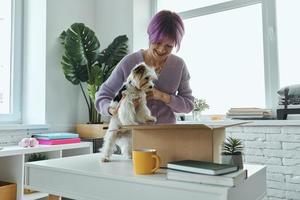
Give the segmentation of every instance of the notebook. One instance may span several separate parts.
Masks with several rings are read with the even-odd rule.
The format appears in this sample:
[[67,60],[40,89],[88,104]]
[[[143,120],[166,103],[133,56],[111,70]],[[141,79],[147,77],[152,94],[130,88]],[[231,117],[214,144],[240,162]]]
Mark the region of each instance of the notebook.
[[221,164],[209,162],[192,160],[180,160],[182,161],[177,161],[171,162],[167,164],[167,168],[170,169],[184,171],[188,172],[205,174],[212,175],[217,175],[224,174],[236,171],[238,170],[238,167],[233,165]]
[[231,187],[236,186],[243,182],[247,177],[247,170],[240,170],[222,175],[209,175],[196,173],[192,173],[175,170],[172,170],[168,169],[167,174],[167,179],[172,180],[187,182],[193,183],[208,184],[214,185],[227,186]]
[[78,138],[79,136],[78,134],[72,133],[67,133],[61,132],[63,133],[43,133],[33,134],[33,138],[34,137],[38,139],[48,140],[55,139],[73,138]]
[[65,139],[52,139],[54,140],[50,139],[51,140],[47,139],[45,140],[43,139],[36,139],[38,140],[40,145],[51,145],[66,144],[76,143],[80,143],[80,138],[69,138]]

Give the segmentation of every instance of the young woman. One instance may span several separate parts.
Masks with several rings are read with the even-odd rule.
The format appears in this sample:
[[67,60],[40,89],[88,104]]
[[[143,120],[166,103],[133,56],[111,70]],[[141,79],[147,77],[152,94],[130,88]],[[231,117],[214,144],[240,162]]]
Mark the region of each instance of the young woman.
[[145,62],[148,66],[153,67],[158,75],[158,79],[155,83],[155,88],[147,94],[147,104],[153,116],[157,118],[157,123],[176,123],[175,113],[187,113],[193,110],[193,104],[194,98],[189,84],[190,76],[185,63],[181,58],[172,54],[172,51],[175,46],[179,51],[181,41],[184,34],[184,27],[182,19],[174,12],[164,10],[157,13],[152,19],[148,27],[147,32],[149,36],[149,48],[140,50],[124,57],[116,67],[105,83],[103,83],[96,95],[95,105],[98,111],[103,115],[114,115],[117,111],[109,107],[110,103],[124,83],[131,71],[131,69],[141,62]]

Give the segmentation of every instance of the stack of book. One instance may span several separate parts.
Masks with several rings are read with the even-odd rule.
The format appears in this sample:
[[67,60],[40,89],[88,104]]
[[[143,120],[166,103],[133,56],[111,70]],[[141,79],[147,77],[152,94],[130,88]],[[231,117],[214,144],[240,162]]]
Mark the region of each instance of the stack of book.
[[38,134],[33,134],[33,137],[37,139],[41,145],[52,145],[63,144],[80,143],[80,139],[78,134],[72,133],[40,133]]
[[226,116],[227,118],[236,119],[271,119],[273,118],[271,109],[264,109],[258,108],[246,107],[244,108],[232,108],[227,112]]
[[237,166],[230,165],[224,164],[220,164],[209,162],[190,160],[183,160],[179,161],[171,162],[167,164],[168,171],[167,172],[167,179],[172,180],[187,182],[194,183],[207,184],[232,187],[237,185],[243,182],[247,177],[247,170],[241,169],[239,170]]

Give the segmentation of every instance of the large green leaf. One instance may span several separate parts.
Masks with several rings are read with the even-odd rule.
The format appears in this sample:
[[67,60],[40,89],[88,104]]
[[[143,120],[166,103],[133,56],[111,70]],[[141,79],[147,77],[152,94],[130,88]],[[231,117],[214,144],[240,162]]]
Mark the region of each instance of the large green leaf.
[[64,56],[63,55],[61,64],[63,69],[64,74],[67,80],[69,80],[72,84],[76,85],[80,83],[81,82],[85,82],[88,80],[88,76],[87,69],[85,65],[78,65],[76,61],[75,61],[70,57]]
[[110,45],[100,53],[98,60],[100,65],[102,66],[102,68],[104,75],[104,81],[108,78],[116,65],[127,53],[128,46],[127,44],[128,38],[126,35],[122,35],[117,37],[116,37]]
[[61,44],[64,45],[65,45],[66,32],[64,31],[60,34],[59,38],[61,39]]
[[68,30],[61,33],[60,37],[65,48],[65,53],[62,59],[62,65],[64,73],[66,78],[74,84],[78,84],[80,82],[85,82],[89,80],[92,65],[96,62],[99,54],[99,50],[100,44],[94,32],[82,23],[74,23]]
[[104,82],[103,77],[103,71],[97,62],[96,64],[92,66],[90,76],[88,82],[88,84],[93,85],[97,86],[96,87],[96,88],[102,84]]
[[97,87],[94,85],[92,85],[88,84],[87,87],[88,92],[89,96],[93,103],[95,102],[95,95],[94,95],[97,91]]

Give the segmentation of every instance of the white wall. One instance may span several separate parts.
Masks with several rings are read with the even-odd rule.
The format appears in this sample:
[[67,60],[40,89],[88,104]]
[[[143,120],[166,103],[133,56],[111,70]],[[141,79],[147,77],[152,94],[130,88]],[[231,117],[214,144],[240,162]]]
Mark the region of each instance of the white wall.
[[96,32],[101,44],[101,49],[106,48],[113,40],[113,39],[119,35],[126,34],[129,39],[128,46],[129,44],[129,52],[136,51],[140,49],[148,47],[148,42],[147,27],[151,17],[151,1],[147,0],[97,0],[96,3]]
[[[61,32],[69,27],[75,22],[81,22],[93,29],[95,29],[95,0],[47,0],[47,26],[46,61],[46,123],[56,127],[56,129],[62,129],[84,119],[77,120],[78,111],[82,110],[86,111],[80,114],[81,117],[86,118],[84,122],[88,121],[87,116],[87,110],[85,106],[85,102],[80,97],[82,96],[79,85],[75,86],[65,79],[60,63],[63,52],[60,42],[58,38]],[[81,109],[83,106],[85,109]]]
[[152,15],[152,11],[151,6],[152,6],[151,1],[147,0],[132,0],[134,1],[133,6],[133,34],[132,47],[133,51],[135,51],[148,48],[149,44],[148,36],[147,31],[148,24],[150,21]]
[[132,47],[133,15],[133,0],[97,0],[96,3],[96,32],[100,42],[101,48],[102,49],[106,48],[113,40],[116,36],[126,34],[129,38],[129,48],[131,52]]

